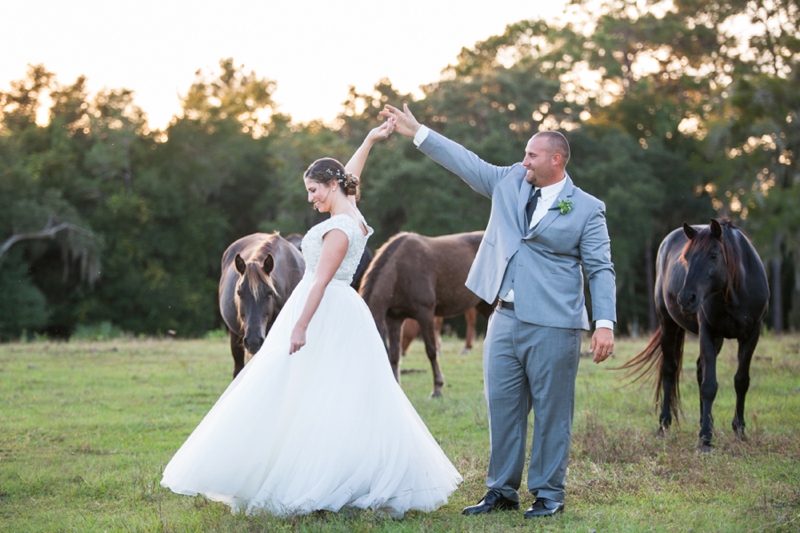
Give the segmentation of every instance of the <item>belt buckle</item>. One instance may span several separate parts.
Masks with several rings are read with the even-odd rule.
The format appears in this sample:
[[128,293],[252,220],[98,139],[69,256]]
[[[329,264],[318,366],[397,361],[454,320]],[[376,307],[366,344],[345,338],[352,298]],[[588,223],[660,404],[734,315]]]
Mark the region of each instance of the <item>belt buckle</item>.
[[510,302],[499,299],[498,302],[498,307],[510,310],[514,310],[514,302]]

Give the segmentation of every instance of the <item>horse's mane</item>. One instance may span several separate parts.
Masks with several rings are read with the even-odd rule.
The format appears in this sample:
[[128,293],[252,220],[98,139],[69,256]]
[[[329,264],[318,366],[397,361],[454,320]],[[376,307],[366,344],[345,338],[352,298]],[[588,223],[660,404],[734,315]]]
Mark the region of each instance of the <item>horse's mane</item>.
[[[721,242],[721,249],[727,266],[728,282],[728,286],[738,290],[740,283],[740,256],[738,250],[733,241],[733,230],[740,230],[727,218],[718,219],[723,232]],[[687,254],[691,251],[698,253],[705,254],[710,253],[716,239],[713,235],[710,226],[701,230],[691,239],[686,244],[680,257],[685,263]]]
[[271,237],[262,244],[254,253],[247,262],[243,277],[248,285],[249,290],[257,302],[260,296],[260,288],[263,284],[267,284],[274,292],[275,288],[271,279],[264,271],[262,267],[264,259],[271,253],[275,259],[277,254],[280,239],[273,237],[278,237],[280,233],[274,232]]
[[401,232],[392,237],[377,250],[373,259],[364,274],[360,291],[362,297],[366,300],[369,298],[376,285],[376,276],[372,275],[373,271],[381,271],[391,258],[399,247],[401,241],[405,236],[413,234],[408,232]]

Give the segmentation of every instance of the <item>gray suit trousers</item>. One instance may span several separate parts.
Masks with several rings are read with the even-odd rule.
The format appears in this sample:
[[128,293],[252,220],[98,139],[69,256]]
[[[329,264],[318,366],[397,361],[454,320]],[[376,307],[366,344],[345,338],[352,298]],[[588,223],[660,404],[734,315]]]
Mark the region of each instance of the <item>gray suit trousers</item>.
[[519,321],[513,311],[499,308],[491,315],[484,345],[484,382],[489,414],[491,453],[486,485],[501,492],[508,499],[518,501],[526,450],[527,420],[529,410],[534,409],[534,431],[528,475],[528,489],[534,496],[546,498],[560,502],[564,501],[564,481],[568,460],[573,419],[575,380],[578,368],[582,330],[539,326]]

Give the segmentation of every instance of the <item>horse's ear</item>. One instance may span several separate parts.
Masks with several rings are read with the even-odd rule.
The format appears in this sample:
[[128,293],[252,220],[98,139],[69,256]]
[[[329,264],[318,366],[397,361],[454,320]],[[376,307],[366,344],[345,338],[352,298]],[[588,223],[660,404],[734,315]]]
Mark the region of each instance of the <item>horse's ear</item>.
[[242,275],[245,273],[246,269],[246,264],[239,254],[237,254],[234,261],[236,270]]
[[686,236],[689,240],[693,239],[696,235],[697,233],[695,229],[690,225],[688,223],[684,222],[683,227],[684,232]]
[[712,234],[716,239],[721,240],[722,238],[722,227],[716,219],[711,219],[710,229]]
[[274,260],[272,254],[268,254],[264,261],[263,265],[263,269],[265,273],[265,274],[269,275],[272,271],[273,270],[275,265]]

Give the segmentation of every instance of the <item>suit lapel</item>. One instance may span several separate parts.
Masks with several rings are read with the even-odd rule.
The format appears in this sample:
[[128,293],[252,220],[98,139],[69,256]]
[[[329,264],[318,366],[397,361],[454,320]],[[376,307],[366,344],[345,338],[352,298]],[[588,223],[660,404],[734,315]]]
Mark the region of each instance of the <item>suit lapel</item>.
[[574,186],[571,179],[567,174],[566,178],[566,182],[562,190],[554,201],[546,214],[538,224],[526,235],[525,239],[531,239],[535,238],[539,235],[554,221],[561,215],[558,203],[571,197],[574,190]]

